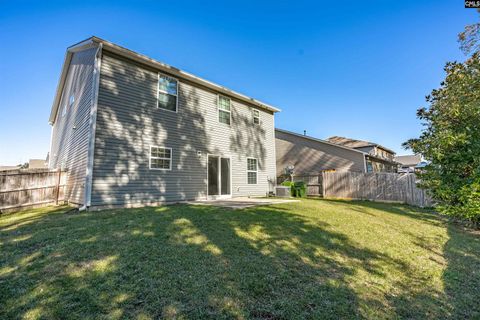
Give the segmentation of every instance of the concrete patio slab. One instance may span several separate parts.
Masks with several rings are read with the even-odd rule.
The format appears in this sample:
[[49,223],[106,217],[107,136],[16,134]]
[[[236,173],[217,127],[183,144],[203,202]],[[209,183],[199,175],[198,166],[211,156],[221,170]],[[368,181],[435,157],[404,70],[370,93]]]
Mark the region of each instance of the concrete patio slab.
[[260,198],[239,197],[235,198],[226,199],[208,200],[200,200],[188,202],[188,204],[197,205],[209,205],[228,208],[233,209],[241,209],[246,208],[263,205],[279,204],[293,202],[299,202],[299,200],[291,199],[266,198]]

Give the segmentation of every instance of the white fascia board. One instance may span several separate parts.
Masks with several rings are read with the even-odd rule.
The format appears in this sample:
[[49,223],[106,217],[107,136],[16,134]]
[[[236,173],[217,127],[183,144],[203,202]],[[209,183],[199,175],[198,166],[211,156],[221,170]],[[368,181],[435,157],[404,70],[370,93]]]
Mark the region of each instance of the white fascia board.
[[49,120],[49,124],[52,125],[55,121],[57,113],[63,90],[67,76],[73,53],[87,49],[96,45],[92,38],[88,39],[80,42],[74,45],[67,48],[60,76],[56,90],[54,100],[51,109]]

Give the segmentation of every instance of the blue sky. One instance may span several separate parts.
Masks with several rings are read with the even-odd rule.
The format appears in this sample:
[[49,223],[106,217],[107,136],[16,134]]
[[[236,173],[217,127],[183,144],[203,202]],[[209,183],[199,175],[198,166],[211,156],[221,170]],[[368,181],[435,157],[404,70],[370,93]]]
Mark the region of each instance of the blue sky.
[[11,165],[46,156],[49,147],[50,133],[48,118],[66,47],[90,36],[96,35],[283,109],[276,117],[276,126],[296,132],[307,130],[308,134],[320,138],[339,135],[374,141],[403,154],[408,153],[400,147],[402,142],[419,134],[421,126],[415,115],[416,108],[425,105],[423,98],[439,85],[444,76],[443,67],[446,61],[466,59],[458,48],[457,35],[465,25],[479,20],[474,9],[465,9],[462,1],[387,1],[290,1],[240,1],[236,3],[201,1],[145,1],[129,2],[71,1],[65,2],[43,1],[0,1],[0,120],[0,165]]

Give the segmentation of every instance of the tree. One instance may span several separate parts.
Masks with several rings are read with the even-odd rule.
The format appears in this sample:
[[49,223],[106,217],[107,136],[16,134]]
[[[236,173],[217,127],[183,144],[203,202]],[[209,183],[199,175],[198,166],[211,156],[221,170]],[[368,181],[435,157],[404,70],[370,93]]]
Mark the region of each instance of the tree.
[[411,148],[416,154],[422,154],[430,163],[420,175],[422,186],[429,189],[434,199],[438,201],[438,209],[442,213],[466,219],[478,225],[480,224],[480,67],[479,38],[480,24],[474,26],[467,26],[466,31],[459,34],[459,39],[465,52],[475,51],[464,63],[454,62],[448,62],[445,67],[446,77],[439,89],[435,89],[426,99],[429,104],[428,108],[420,108],[417,112],[417,117],[423,121],[424,128],[419,138],[409,140],[402,145],[406,148]]
[[29,164],[30,163],[26,162],[22,164],[17,165],[21,168],[19,169],[27,169],[29,168]]
[[[461,50],[466,54],[473,52],[479,51],[480,47],[480,23],[474,23],[476,24],[467,25],[464,31],[459,34],[458,38],[460,45]],[[480,9],[476,11],[480,13]]]

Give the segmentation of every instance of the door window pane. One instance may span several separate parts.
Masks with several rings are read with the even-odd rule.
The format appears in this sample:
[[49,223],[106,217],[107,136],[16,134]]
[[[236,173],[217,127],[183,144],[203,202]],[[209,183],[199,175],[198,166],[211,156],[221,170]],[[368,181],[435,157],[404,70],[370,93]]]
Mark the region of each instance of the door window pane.
[[230,194],[230,159],[226,158],[221,158],[221,193],[222,195],[226,195]]
[[218,166],[218,157],[208,157],[208,195],[217,195],[219,194],[218,189],[218,173],[219,175]]

